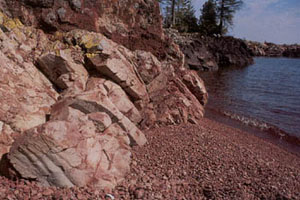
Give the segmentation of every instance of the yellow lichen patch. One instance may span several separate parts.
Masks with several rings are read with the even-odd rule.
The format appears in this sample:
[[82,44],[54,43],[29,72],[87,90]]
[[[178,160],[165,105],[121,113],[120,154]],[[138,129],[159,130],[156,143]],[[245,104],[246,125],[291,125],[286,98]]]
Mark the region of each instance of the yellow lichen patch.
[[81,37],[81,39],[80,44],[84,46],[87,49],[89,49],[93,47],[98,45],[100,41],[100,40],[92,35],[85,35]]
[[65,48],[64,44],[57,40],[58,41],[54,41],[54,42],[49,44],[48,46],[47,44],[46,51],[54,52],[57,54],[55,55],[59,55],[56,53],[60,50]]
[[22,27],[23,26],[22,22],[18,19],[14,19],[15,22],[17,27]]
[[9,19],[9,17],[7,21],[6,19],[3,24],[5,27],[11,30],[17,28],[21,27],[22,25],[22,23],[17,19],[13,20],[15,19]]
[[8,29],[11,30],[15,28],[19,28],[23,26],[23,25],[20,20],[16,18],[12,19],[6,16],[4,13],[0,12],[0,24],[1,24]]
[[92,39],[87,41],[86,41],[82,43],[86,49],[93,48],[91,47],[97,46],[97,43]]
[[0,10],[0,24],[3,24],[4,20],[4,15]]
[[9,20],[4,20],[3,24],[4,26],[5,27],[10,30],[11,30],[17,27],[15,22],[11,19],[7,19]]
[[56,49],[58,50],[55,50],[55,54],[56,56],[60,56],[60,50]]
[[85,54],[88,58],[92,58],[96,56],[98,54],[94,53],[87,53]]

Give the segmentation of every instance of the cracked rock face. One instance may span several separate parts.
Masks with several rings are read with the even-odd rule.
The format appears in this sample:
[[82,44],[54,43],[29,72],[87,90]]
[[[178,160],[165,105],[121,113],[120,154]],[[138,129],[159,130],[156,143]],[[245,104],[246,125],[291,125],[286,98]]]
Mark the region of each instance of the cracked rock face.
[[16,138],[24,131],[46,122],[46,114],[50,113],[50,108],[56,101],[58,94],[53,88],[51,82],[37,69],[33,63],[34,57],[38,57],[43,49],[46,50],[47,41],[45,34],[38,30],[23,26],[18,19],[12,19],[6,16],[4,13],[0,12],[0,86],[0,157],[9,151],[10,147],[14,140]]
[[38,58],[37,62],[40,69],[47,77],[51,81],[60,89],[63,90],[72,87],[77,88],[84,91],[88,77],[88,73],[82,64],[76,64],[71,55],[72,51],[70,48],[65,50],[57,50],[56,54],[48,53]]
[[107,133],[102,133],[94,124],[96,120],[92,120],[87,116],[83,114],[75,120],[69,121],[60,120],[56,121],[51,121],[28,131],[14,143],[8,156],[11,163],[23,178],[28,178],[36,180],[40,182],[44,185],[52,185],[64,187],[81,186],[92,184],[97,187],[102,188],[111,188],[121,181],[125,173],[129,171],[130,155],[129,146],[123,140],[122,136],[117,136]]
[[[46,16],[50,13],[54,13],[49,22],[51,27],[61,31],[44,33],[38,26],[26,26],[17,18],[11,18],[1,10],[5,8],[2,0],[0,0],[0,105],[0,156],[5,158],[5,165],[0,167],[10,177],[20,177],[37,181],[45,185],[63,186],[67,187],[93,185],[98,188],[112,188],[121,181],[130,168],[130,148],[135,145],[143,145],[148,141],[142,130],[158,126],[185,123],[197,123],[204,114],[204,106],[207,101],[207,94],[203,82],[197,74],[183,68],[184,58],[177,45],[170,43],[170,48],[163,52],[169,59],[158,58],[155,51],[132,47],[127,42],[119,44],[117,39],[109,38],[98,32],[91,32],[84,26],[72,26],[86,29],[75,29],[70,31],[61,24],[57,24],[56,17],[63,18],[58,22],[69,21],[70,13],[81,13],[82,9],[91,8],[91,1],[12,1],[7,5],[25,6],[20,20],[37,25],[34,20],[43,20],[39,15]],[[146,23],[144,14],[130,17],[123,13],[118,13],[114,19],[123,19],[128,30],[142,28],[137,26],[152,26],[150,21]],[[135,6],[142,9],[151,8],[145,15],[154,15],[158,12],[156,2],[135,0]],[[107,11],[99,19],[105,20],[105,16],[113,16],[111,11]],[[107,20],[103,25],[111,27],[111,21]],[[114,8],[104,0],[102,5]],[[125,3],[115,0],[113,5]],[[32,11],[42,12],[31,16]],[[145,42],[151,44],[154,37]],[[55,11],[60,4],[59,14]],[[94,1],[96,8],[100,1]],[[123,38],[131,38],[128,34]],[[162,37],[156,43],[161,43]],[[84,23],[85,18],[79,23]],[[126,8],[117,7],[121,10]]]
[[63,31],[69,31],[75,29],[82,29],[90,31],[102,33],[114,41],[126,47],[131,50],[140,50],[149,51],[161,59],[166,57],[166,48],[168,48],[168,41],[165,40],[162,29],[162,19],[160,15],[159,5],[156,0],[136,0],[132,1],[124,0],[120,1],[104,0],[56,0],[1,0],[6,2],[13,17],[21,19],[22,23],[29,25],[33,25],[42,29],[47,32],[53,32],[58,30]]

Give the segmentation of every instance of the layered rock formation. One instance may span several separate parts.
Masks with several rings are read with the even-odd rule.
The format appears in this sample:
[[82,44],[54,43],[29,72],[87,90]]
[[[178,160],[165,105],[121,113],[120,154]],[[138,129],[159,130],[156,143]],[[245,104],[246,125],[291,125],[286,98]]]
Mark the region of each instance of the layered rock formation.
[[9,10],[13,16],[19,18],[21,22],[27,25],[33,25],[40,28],[46,32],[54,32],[58,30],[65,31],[69,31],[75,29],[84,29],[90,31],[99,32],[103,33],[106,37],[126,47],[131,50],[135,50],[139,49],[151,52],[160,59],[166,58],[166,48],[168,48],[169,42],[164,40],[163,35],[159,6],[155,1],[134,0],[116,1],[106,0],[102,1],[94,0],[68,0],[64,1],[46,0],[26,0],[14,1],[6,0]]
[[275,57],[285,57],[296,58],[300,58],[300,45],[280,45],[272,43],[268,43],[266,42],[262,43],[250,41],[246,41],[247,45],[250,50],[252,55],[255,56]]
[[204,113],[204,106],[207,101],[207,94],[203,82],[195,72],[188,70],[184,67],[184,56],[176,45],[163,35],[157,1],[68,1],[28,0],[16,1],[0,0],[0,69],[1,73],[0,86],[0,154],[8,162],[1,166],[1,172],[8,176],[25,178],[38,181],[45,185],[68,186],[78,186],[93,185],[99,188],[111,188],[121,181],[129,169],[130,159],[130,150],[133,145],[144,145],[147,141],[142,129],[164,125],[186,123],[198,123]]
[[251,53],[248,48],[245,42],[239,39],[231,37],[213,37],[201,36],[197,34],[180,34],[175,30],[169,29],[165,31],[180,47],[180,48],[186,57],[186,62],[187,66],[191,69],[203,71],[213,71],[218,70],[218,68],[234,66],[246,66],[253,63],[253,59]]

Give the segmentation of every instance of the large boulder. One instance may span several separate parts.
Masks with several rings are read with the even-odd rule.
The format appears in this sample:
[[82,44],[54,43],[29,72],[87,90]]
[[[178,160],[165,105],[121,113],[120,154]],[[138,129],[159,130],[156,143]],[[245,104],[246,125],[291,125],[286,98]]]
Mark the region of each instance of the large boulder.
[[[177,125],[183,123],[195,123],[203,117],[204,113],[204,107],[191,92],[181,79],[177,77],[168,76],[164,74],[162,74],[149,85],[151,104],[149,104],[147,108],[147,112],[149,120],[153,120],[155,122],[148,121],[144,121],[146,126],[150,124],[150,127],[156,124],[159,125]],[[164,87],[160,86],[164,85]]]
[[88,86],[89,88],[91,84],[92,81],[94,83],[92,84],[102,83],[107,91],[107,96],[118,109],[123,114],[135,124],[138,124],[142,119],[140,112],[138,110],[130,99],[125,92],[119,85],[114,82],[109,80],[101,79],[94,78],[89,81]]
[[106,188],[111,189],[124,178],[124,175],[128,172],[130,163],[130,146],[137,145],[144,145],[147,141],[144,134],[124,115],[119,110],[115,104],[110,99],[112,87],[116,85],[109,81],[98,78],[93,78],[87,85],[87,90],[74,96],[67,95],[52,106],[50,120],[44,124],[28,130],[14,142],[8,156],[11,164],[18,173],[24,178],[33,179],[38,181],[45,185],[65,186],[64,187],[92,185],[99,188]]
[[203,80],[199,77],[196,71],[185,71],[184,75],[183,76],[183,81],[187,87],[191,92],[197,99],[201,104],[201,105],[205,106],[207,104],[208,100],[208,94],[205,87]]
[[[56,87],[62,90],[69,88],[78,88],[78,90],[84,90],[85,88],[88,77],[88,73],[82,64],[76,63],[72,57],[72,53],[76,55],[76,51],[73,49],[67,49],[63,50],[59,50],[54,53],[48,53],[38,58],[37,61],[39,69],[46,75],[48,79],[54,83]],[[80,51],[78,54],[82,53]]]
[[136,101],[141,100],[147,101],[148,97],[145,85],[137,72],[135,66],[129,62],[126,56],[128,52],[124,48],[112,52],[108,52],[104,50],[99,54],[92,56],[88,58],[88,62],[89,62],[91,67],[95,68],[99,73],[111,79],[122,87],[132,99]]
[[[86,115],[82,114],[83,116],[71,121],[61,120],[50,121],[42,125],[29,130],[13,144],[8,156],[10,162],[23,178],[27,178],[32,180],[36,180],[46,186],[54,185],[62,187],[81,186],[92,185],[99,188],[113,188],[117,183],[123,179],[125,173],[129,172],[130,154],[130,149],[122,139],[108,133],[106,134],[100,132],[93,123],[97,120],[92,120],[95,116],[90,117]],[[103,115],[101,112],[99,116]]]
[[137,65],[136,66],[137,70],[145,84],[147,85],[153,81],[162,71],[161,63],[152,53],[139,50],[138,50],[134,52],[134,53]]

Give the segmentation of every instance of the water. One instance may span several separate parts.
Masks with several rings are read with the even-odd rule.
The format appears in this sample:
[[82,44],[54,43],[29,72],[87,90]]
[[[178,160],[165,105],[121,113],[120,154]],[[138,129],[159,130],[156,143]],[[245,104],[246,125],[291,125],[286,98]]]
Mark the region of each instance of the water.
[[200,75],[204,80],[209,93],[209,100],[208,109],[214,109],[233,119],[238,120],[250,126],[254,126],[266,131],[278,134],[280,136],[287,135],[297,137],[296,140],[300,140],[300,59],[278,58],[255,58],[255,64],[244,68],[226,68],[215,72],[201,73]]

